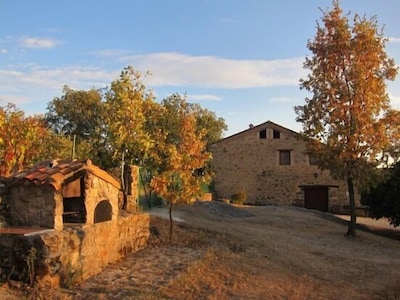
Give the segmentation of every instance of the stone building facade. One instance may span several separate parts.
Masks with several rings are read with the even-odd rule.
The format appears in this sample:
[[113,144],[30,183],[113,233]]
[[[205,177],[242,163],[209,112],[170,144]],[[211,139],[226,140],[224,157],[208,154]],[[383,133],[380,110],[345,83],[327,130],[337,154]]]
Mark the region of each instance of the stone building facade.
[[[333,179],[328,171],[321,171],[306,152],[306,145],[300,134],[272,122],[268,121],[257,126],[251,126],[246,130],[221,140],[212,145],[211,151],[213,156],[212,164],[214,172],[214,188],[217,198],[230,198],[234,193],[243,192],[247,193],[249,203],[263,205],[292,205],[325,211],[336,212],[347,212],[349,203],[346,181]],[[358,199],[357,206],[361,206]]]

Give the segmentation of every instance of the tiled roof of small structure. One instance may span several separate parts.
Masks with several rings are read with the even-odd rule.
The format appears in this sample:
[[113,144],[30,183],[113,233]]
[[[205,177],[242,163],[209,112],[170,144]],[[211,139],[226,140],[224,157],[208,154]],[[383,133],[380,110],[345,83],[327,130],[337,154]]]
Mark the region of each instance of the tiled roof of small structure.
[[45,161],[39,163],[33,167],[29,168],[13,174],[7,177],[0,178],[0,180],[8,184],[16,184],[26,182],[30,182],[39,185],[50,184],[57,190],[61,189],[65,181],[69,178],[73,177],[78,171],[88,171],[119,189],[120,189],[120,183],[113,177],[104,170],[92,164],[90,160],[85,161],[71,160],[51,160]]

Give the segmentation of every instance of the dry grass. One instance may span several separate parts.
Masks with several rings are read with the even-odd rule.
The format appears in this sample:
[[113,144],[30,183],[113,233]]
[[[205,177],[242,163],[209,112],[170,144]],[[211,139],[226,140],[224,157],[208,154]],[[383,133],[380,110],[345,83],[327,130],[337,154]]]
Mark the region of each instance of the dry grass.
[[203,204],[179,207],[173,214],[185,220],[185,223],[175,223],[172,244],[168,243],[168,221],[158,217],[152,217],[152,234],[149,247],[110,266],[102,273],[79,286],[69,290],[52,291],[51,299],[237,299],[400,299],[400,263],[398,259],[400,241],[360,231],[359,236],[353,239],[345,238],[346,224],[328,214],[293,208],[269,207],[253,207],[211,206]]

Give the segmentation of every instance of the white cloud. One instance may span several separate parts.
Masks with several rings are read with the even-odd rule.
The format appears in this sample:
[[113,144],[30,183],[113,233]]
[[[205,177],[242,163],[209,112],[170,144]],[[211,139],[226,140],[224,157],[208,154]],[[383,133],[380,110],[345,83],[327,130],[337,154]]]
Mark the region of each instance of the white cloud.
[[3,54],[7,54],[8,53],[7,49],[2,48],[1,50],[0,48],[0,53]]
[[388,38],[390,43],[400,43],[400,38],[398,37],[390,37]]
[[221,101],[222,99],[221,97],[214,95],[206,94],[198,95],[192,94],[194,95],[188,94],[187,96],[188,100],[205,101]]
[[280,86],[291,86],[299,84],[299,78],[305,75],[302,66],[304,58],[298,58],[274,60],[239,60],[227,59],[211,56],[193,56],[177,53],[154,53],[150,54],[120,57],[121,61],[133,66],[137,69],[143,71],[149,70],[154,75],[149,78],[149,82],[155,86],[164,86],[168,85],[173,86],[191,86],[213,88],[224,88],[229,89]]
[[74,67],[55,69],[41,69],[35,66],[28,71],[6,70],[0,70],[0,90],[4,93],[2,101],[17,103],[26,102],[26,97],[35,102],[39,101],[43,102],[47,102],[56,96],[61,96],[63,85],[67,85],[74,89],[79,89],[102,88],[110,84],[111,81],[115,79],[118,74],[97,69],[91,68]]
[[0,106],[3,106],[8,103],[12,103],[17,105],[18,106],[22,105],[20,104],[25,104],[29,102],[29,97],[25,95],[11,94],[0,94]]
[[38,49],[43,48],[47,49],[54,48],[60,42],[56,41],[58,40],[47,38],[25,37],[20,39],[20,45],[25,48]]
[[[128,56],[120,56],[122,61],[115,63],[118,59],[110,49],[101,53],[110,57],[103,60],[105,64],[109,64],[115,66],[110,70],[81,66],[70,66],[62,68],[46,68],[40,65],[26,63],[7,68],[0,69],[0,90],[4,97],[2,101],[20,103],[46,103],[56,96],[61,96],[63,86],[67,84],[70,88],[78,89],[103,88],[110,85],[112,81],[118,78],[122,70],[121,65],[131,65],[143,74],[148,70],[153,74],[145,79],[145,86],[151,89],[164,86],[184,88],[188,86],[207,89],[211,88],[234,89],[280,86],[297,85],[300,77],[304,76],[302,66],[303,59],[298,58],[268,61],[263,59],[255,61],[226,59],[210,56],[192,56],[176,53],[154,53],[146,55]],[[218,96],[210,93],[187,95],[191,100],[204,101],[218,101],[223,100]],[[118,51],[115,53],[124,54],[124,51]]]

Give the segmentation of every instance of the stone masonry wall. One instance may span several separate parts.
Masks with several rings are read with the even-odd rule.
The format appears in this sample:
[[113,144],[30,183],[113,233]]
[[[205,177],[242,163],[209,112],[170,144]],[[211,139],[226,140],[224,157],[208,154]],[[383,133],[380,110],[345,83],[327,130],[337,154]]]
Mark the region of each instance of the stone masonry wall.
[[[347,189],[344,181],[333,180],[328,171],[320,171],[316,165],[310,165],[308,156],[305,152],[305,142],[297,138],[295,133],[277,128],[280,132],[280,138],[273,138],[272,133],[273,128],[267,128],[267,139],[259,139],[259,127],[255,129],[227,139],[213,145],[212,149],[213,159],[212,164],[215,172],[214,183],[217,198],[230,198],[232,194],[241,191],[247,193],[249,202],[257,204],[292,205],[302,206],[304,202],[304,192],[301,185],[325,185],[338,186],[329,188],[329,204],[330,208],[348,205]],[[291,150],[291,165],[279,165],[279,150]]]
[[[38,251],[35,260],[36,279],[42,286],[53,287],[60,285],[67,286],[88,278],[102,271],[107,264],[117,261],[129,253],[138,251],[146,246],[149,235],[150,216],[144,213],[120,216],[115,220],[89,225],[76,226],[59,231],[54,231],[32,236],[20,236],[0,235],[0,242],[4,253],[0,264],[12,266],[14,271],[23,273],[26,264],[25,260],[32,246]],[[12,270],[4,270],[0,269],[0,274],[4,275]]]
[[85,204],[87,212],[87,224],[94,224],[94,212],[97,205],[100,201],[104,200],[108,200],[112,207],[112,220],[114,220],[118,217],[118,213],[119,209],[118,206],[119,198],[118,200],[119,191],[117,188],[98,177],[88,172],[87,176],[85,180]]
[[[47,228],[56,228],[55,223],[54,214],[56,207],[56,203],[62,202],[62,195],[57,195],[55,192],[53,186],[47,185],[39,186],[30,184],[26,185],[15,186],[9,190],[5,198],[5,201],[11,202],[9,206],[9,210],[7,213],[8,222],[10,226],[33,226]],[[62,213],[62,206],[61,208],[61,215]]]

